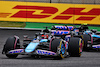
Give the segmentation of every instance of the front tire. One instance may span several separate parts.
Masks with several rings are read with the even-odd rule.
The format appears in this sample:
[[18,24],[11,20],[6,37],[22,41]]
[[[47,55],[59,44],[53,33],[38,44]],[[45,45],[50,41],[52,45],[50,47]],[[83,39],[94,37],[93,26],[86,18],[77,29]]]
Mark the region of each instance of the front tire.
[[[4,51],[6,55],[8,58],[15,58],[19,55],[17,54],[6,54],[11,50],[15,50],[13,49],[19,48],[19,45],[16,44],[19,44],[19,39],[18,39],[15,37],[9,37],[6,42],[3,49],[3,53]],[[17,46],[18,46],[18,47],[17,48]]]
[[66,55],[66,49],[64,41],[60,39],[53,39],[51,43],[51,51],[52,51],[58,54],[59,55],[56,57],[54,58],[59,59],[63,59]]
[[7,54],[5,55],[9,58],[15,58],[19,55],[17,54]]

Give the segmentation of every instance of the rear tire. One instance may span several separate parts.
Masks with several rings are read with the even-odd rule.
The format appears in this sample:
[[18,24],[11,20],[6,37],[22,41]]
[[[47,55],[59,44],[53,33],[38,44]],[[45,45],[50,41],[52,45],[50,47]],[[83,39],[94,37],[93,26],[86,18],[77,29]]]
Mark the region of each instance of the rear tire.
[[88,51],[89,49],[87,46],[89,40],[91,40],[91,36],[87,34],[84,34],[83,37],[84,44],[83,49],[84,51]]
[[71,39],[70,37],[68,49],[69,53],[70,56],[79,57],[81,56],[82,50],[82,39],[73,37]]

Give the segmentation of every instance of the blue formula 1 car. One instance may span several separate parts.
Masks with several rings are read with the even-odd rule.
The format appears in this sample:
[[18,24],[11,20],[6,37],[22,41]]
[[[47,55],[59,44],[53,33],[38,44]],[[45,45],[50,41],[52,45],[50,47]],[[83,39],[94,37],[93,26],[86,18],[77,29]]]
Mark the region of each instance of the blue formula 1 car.
[[[65,32],[65,34],[70,32],[74,32],[75,33],[71,33],[71,37],[81,37],[83,40],[84,45],[83,46],[83,50],[88,51],[92,49],[96,49],[99,50],[100,48],[100,32],[96,32],[98,31],[93,29],[91,30],[90,31],[87,25],[81,25],[80,27],[68,26],[53,26],[52,30],[53,28],[53,30],[56,29],[60,30],[60,31],[67,31],[69,32]],[[58,30],[58,32],[56,31],[53,32],[59,34],[59,32]],[[64,34],[61,32],[61,36],[62,35]]]
[[87,30],[83,32],[84,45],[84,48],[83,49],[87,51],[92,50],[90,49],[94,49],[99,50],[100,48],[100,32],[96,32],[98,31],[93,29],[91,30]]
[[[23,44],[23,48],[20,47],[20,43],[19,38],[18,36],[10,37],[8,38],[6,42],[2,51],[2,54],[4,54],[9,58],[15,58],[19,55],[25,55],[40,56],[51,56],[55,58],[60,59],[65,58],[67,56],[75,56],[80,57],[82,52],[82,39],[80,38],[72,37],[71,36],[69,40],[69,31],[59,31],[59,34],[58,33],[58,32],[56,32],[52,31],[51,33],[47,33],[46,30],[48,29],[44,30],[44,32],[36,33],[36,34],[34,38],[29,38],[31,37],[24,36]],[[63,33],[63,35],[60,35],[61,34]]]
[[82,38],[84,42],[83,50],[87,51],[95,49],[98,50],[100,50],[100,32],[98,32],[98,31],[94,29],[90,30],[89,29],[87,25],[88,24],[84,25],[80,25],[82,26],[75,28],[80,32],[76,32],[78,33],[78,35],[82,36]]

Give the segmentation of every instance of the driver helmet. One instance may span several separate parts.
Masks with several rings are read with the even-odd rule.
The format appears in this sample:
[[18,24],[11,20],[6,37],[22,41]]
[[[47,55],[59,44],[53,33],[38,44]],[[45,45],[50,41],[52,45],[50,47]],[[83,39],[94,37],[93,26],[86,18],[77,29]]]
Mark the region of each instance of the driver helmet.
[[48,39],[48,35],[42,35],[42,37],[41,35],[42,39]]

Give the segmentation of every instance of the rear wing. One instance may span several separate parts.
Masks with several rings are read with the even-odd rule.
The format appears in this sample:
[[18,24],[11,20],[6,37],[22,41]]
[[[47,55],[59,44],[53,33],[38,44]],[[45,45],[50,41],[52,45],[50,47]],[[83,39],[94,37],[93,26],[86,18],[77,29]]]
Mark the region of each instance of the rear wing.
[[62,30],[51,30],[51,33],[54,35],[65,35],[70,34],[70,31]]
[[52,30],[57,30],[55,29],[62,30],[73,30],[75,28],[72,26],[52,26]]

